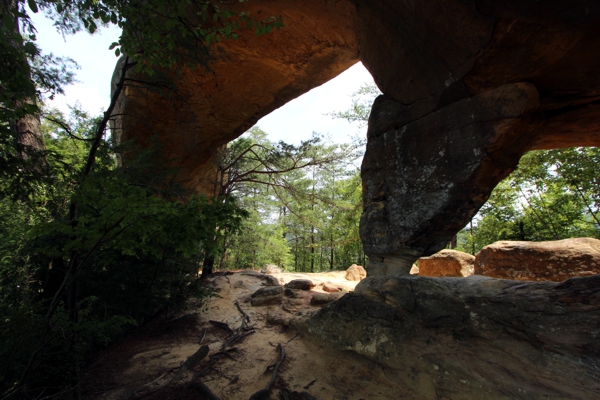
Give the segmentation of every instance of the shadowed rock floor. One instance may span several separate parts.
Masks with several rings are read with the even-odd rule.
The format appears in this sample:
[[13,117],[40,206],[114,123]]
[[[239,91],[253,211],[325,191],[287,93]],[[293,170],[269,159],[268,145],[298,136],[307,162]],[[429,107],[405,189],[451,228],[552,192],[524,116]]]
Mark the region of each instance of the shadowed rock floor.
[[316,340],[329,342],[333,348],[350,350],[397,370],[405,386],[426,398],[562,399],[600,399],[600,371],[598,364],[600,353],[600,276],[570,279],[563,282],[529,282],[495,279],[476,276],[465,278],[432,278],[412,276],[368,277],[359,284],[354,292],[326,306],[310,317],[296,321],[295,326]]
[[[189,387],[195,375],[208,368],[207,372],[197,379],[205,384],[222,400],[249,399],[252,394],[264,388],[273,374],[266,368],[277,362],[279,355],[277,344],[283,344],[286,356],[277,375],[273,389],[267,399],[280,399],[284,391],[289,394],[289,399],[345,399],[349,400],[370,399],[423,399],[405,387],[392,368],[382,366],[355,353],[333,349],[328,343],[309,340],[287,324],[292,318],[319,310],[310,304],[310,296],[326,293],[320,291],[321,284],[306,294],[304,303],[300,298],[285,298],[280,304],[258,307],[250,306],[250,295],[273,281],[258,274],[240,273],[215,277],[210,284],[217,290],[216,295],[205,303],[191,302],[189,310],[181,315],[160,318],[102,352],[87,370],[83,393],[83,399],[206,399],[201,393]],[[295,279],[308,278],[315,282],[331,282],[352,289],[357,282],[345,281],[343,271],[331,274],[276,274],[276,280],[283,284]],[[220,322],[235,330],[241,326],[243,316],[235,305],[236,300],[249,317],[252,333],[227,347],[230,357],[219,353],[232,334],[226,329],[208,321]],[[203,345],[208,345],[208,355],[191,368],[178,376],[181,365]]]
[[[466,278],[434,278],[413,276],[371,277],[359,283],[354,292],[348,291],[339,299],[320,308],[311,304],[310,297],[326,294],[320,290],[324,281],[336,284],[339,277],[325,274],[277,274],[277,277],[243,272],[215,277],[210,283],[219,294],[204,304],[191,302],[189,311],[181,315],[158,320],[101,353],[88,370],[83,392],[85,399],[206,399],[204,395],[189,387],[191,382],[203,381],[220,399],[246,399],[266,386],[272,375],[272,367],[279,359],[278,343],[283,345],[286,355],[268,398],[298,399],[600,399],[600,370],[597,365],[600,354],[600,276],[570,279],[561,283],[512,281],[475,276]],[[318,285],[311,290],[296,290],[276,304],[258,307],[251,306],[251,295],[260,289],[300,278],[313,280]],[[204,345],[208,346],[208,355],[184,372],[182,365]],[[230,342],[233,331],[243,334],[238,341]],[[248,314],[247,330],[243,330],[243,313]],[[340,279],[339,284],[354,284]]]

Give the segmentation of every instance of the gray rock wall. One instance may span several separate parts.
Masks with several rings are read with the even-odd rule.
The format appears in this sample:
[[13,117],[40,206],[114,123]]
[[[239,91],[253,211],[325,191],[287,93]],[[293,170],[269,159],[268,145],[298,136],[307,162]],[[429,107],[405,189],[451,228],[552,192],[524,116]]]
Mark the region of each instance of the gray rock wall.
[[358,285],[356,291],[328,305],[309,318],[297,320],[293,323],[310,337],[339,349],[352,351],[397,370],[397,376],[418,395],[428,398],[476,399],[491,398],[521,399],[560,398],[591,399],[600,398],[600,369],[597,363],[600,347],[600,277],[574,278],[561,283],[547,282],[522,282],[473,276],[466,278],[434,278],[407,276],[383,277],[367,277]]

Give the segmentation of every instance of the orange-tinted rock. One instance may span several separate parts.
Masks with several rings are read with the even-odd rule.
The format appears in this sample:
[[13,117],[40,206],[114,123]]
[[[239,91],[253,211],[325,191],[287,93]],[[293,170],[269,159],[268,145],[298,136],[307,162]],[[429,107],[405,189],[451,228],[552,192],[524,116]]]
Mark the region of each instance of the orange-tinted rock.
[[[116,111],[121,116],[115,125],[115,135],[125,141],[133,139],[142,147],[160,143],[159,157],[178,172],[174,181],[200,193],[213,193],[215,155],[220,147],[244,132],[263,116],[296,97],[329,80],[361,59],[384,94],[375,101],[369,123],[367,149],[362,167],[364,214],[361,223],[361,238],[370,261],[368,268],[370,275],[408,274],[414,260],[440,251],[482,206],[495,186],[515,168],[520,157],[528,150],[600,144],[600,3],[588,0],[554,0],[550,2],[513,0],[430,0],[426,1],[354,0],[255,0],[227,6],[240,7],[257,19],[280,14],[285,27],[258,38],[251,32],[240,32],[240,37],[211,47],[210,70],[181,68],[170,76],[173,88],[140,84],[128,85]],[[141,77],[137,80],[153,82],[156,78]]]
[[455,277],[465,277],[473,275],[475,256],[460,251],[445,249],[429,257],[423,257],[418,260],[419,267],[418,275],[422,276]]
[[354,264],[353,265],[349,267],[346,271],[345,279],[347,280],[354,281],[360,281],[365,278],[367,274],[365,269],[361,266]]
[[342,288],[333,284],[330,282],[325,282],[322,287],[323,291],[330,293],[334,293],[339,292],[343,289]]
[[[211,193],[215,153],[219,147],[236,138],[250,128],[262,117],[302,94],[328,81],[359,61],[359,48],[356,25],[356,7],[351,0],[329,1],[254,0],[242,3],[233,2],[223,7],[241,8],[257,19],[280,15],[285,26],[279,30],[275,29],[267,35],[256,36],[253,31],[240,30],[238,39],[211,45],[210,71],[201,66],[193,70],[182,68],[172,75],[175,91],[163,87],[127,86],[118,111],[133,117],[123,118],[121,141],[133,139],[143,147],[149,146],[156,139],[161,146],[161,156],[179,170],[177,181],[184,186],[202,193]],[[153,81],[157,78],[135,77],[140,80]]]
[[475,261],[475,274],[498,278],[535,281],[554,281],[559,282],[572,277],[596,275],[600,273],[600,240],[589,238],[576,238],[556,241],[538,242],[508,241],[501,241],[485,247],[477,254]]

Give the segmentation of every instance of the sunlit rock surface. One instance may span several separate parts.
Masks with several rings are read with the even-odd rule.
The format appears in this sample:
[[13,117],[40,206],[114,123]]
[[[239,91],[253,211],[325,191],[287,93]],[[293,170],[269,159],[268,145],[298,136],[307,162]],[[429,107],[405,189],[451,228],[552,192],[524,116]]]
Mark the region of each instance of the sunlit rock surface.
[[450,249],[444,249],[428,257],[423,257],[418,260],[419,276],[446,277],[465,277],[473,275],[475,258],[472,254]]
[[475,274],[491,277],[531,281],[551,281],[560,282],[572,277],[589,276],[600,274],[600,240],[592,238],[573,238],[563,240],[542,242],[502,241],[494,243],[483,248],[477,255],[475,262]]

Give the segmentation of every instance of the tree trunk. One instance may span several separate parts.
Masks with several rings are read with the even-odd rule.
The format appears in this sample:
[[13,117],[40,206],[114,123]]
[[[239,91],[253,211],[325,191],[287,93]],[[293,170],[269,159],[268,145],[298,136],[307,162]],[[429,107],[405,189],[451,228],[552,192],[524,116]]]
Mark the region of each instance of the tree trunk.
[[294,267],[296,272],[298,272],[299,265],[298,244],[298,236],[296,236],[295,240],[295,244],[294,261],[295,265]]
[[525,238],[524,225],[523,221],[519,221],[519,227],[520,239],[521,241],[525,241],[526,240]]
[[[16,120],[9,121],[9,125],[13,133],[15,146],[18,154],[24,160],[28,160],[33,158],[33,172],[40,172],[46,164],[45,148],[39,115],[28,114]],[[8,70],[18,70],[18,74],[22,75],[19,79],[28,84],[21,87],[21,91],[13,94],[17,96],[16,100],[14,104],[15,110],[22,108],[26,103],[35,104],[35,90],[31,78],[31,71],[24,52],[21,51],[22,43],[13,41],[11,38],[8,38],[9,45],[21,52],[21,56],[14,60],[15,65],[2,65],[2,68],[8,68]],[[19,17],[15,14],[19,4],[16,0],[0,1],[0,14],[14,16],[14,25],[13,32],[18,35],[21,35]],[[6,26],[2,18],[0,25]],[[11,62],[3,60],[3,64]]]
[[227,232],[224,236],[223,241],[223,245],[221,258],[219,264],[219,269],[224,269],[224,263],[228,246],[227,238],[228,240],[229,235]]
[[457,235],[454,235],[454,236],[451,241],[450,244],[450,249],[455,249],[457,246]]
[[213,272],[213,268],[215,259],[215,255],[209,255],[204,259],[203,263],[202,274],[200,279],[202,280],[206,280]]
[[472,255],[475,255],[475,241],[473,233],[473,227],[472,220],[471,218],[470,225],[470,233],[472,245]]
[[315,241],[314,234],[314,230],[315,230],[314,226],[311,226],[311,245],[310,258],[311,256],[310,265],[310,272],[313,273],[314,271],[314,255],[315,251],[314,246]]
[[333,233],[331,233],[330,238],[330,263],[329,261],[330,266],[330,270],[333,270],[334,258],[334,254],[333,237]]
[[[35,169],[39,171],[46,163],[46,158],[44,154],[45,148],[39,115],[27,115],[11,124],[12,129],[15,135],[15,141],[16,147],[19,152],[22,159],[26,160],[35,157],[34,163]],[[35,100],[29,100],[27,101],[33,103]]]

